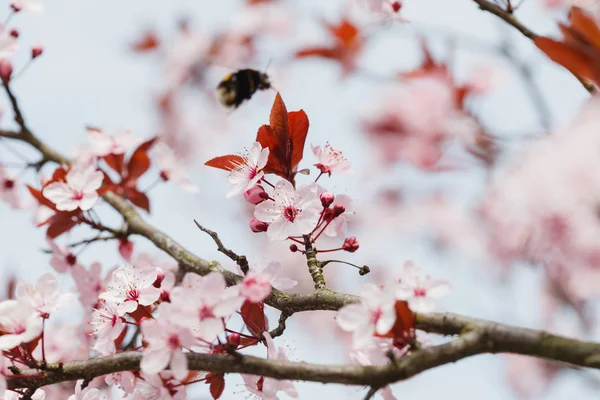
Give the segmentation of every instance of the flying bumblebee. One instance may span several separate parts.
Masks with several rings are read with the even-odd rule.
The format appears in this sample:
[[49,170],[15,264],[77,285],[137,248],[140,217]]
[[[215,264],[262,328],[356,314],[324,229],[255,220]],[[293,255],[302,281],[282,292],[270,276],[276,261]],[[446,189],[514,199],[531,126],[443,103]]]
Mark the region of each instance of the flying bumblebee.
[[224,106],[236,108],[240,106],[245,100],[249,100],[257,90],[266,90],[271,88],[271,84],[268,75],[259,71],[251,69],[242,69],[226,76],[217,86],[217,95],[219,100]]

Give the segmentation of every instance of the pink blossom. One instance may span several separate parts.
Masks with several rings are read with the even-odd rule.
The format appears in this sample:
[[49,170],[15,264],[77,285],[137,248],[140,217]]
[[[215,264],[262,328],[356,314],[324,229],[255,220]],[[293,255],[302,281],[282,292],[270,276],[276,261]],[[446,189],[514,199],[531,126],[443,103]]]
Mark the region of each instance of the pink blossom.
[[263,169],[267,163],[269,155],[269,149],[267,148],[263,149],[259,142],[254,142],[248,152],[243,158],[243,162],[238,164],[231,171],[228,178],[233,187],[232,188],[227,195],[227,197],[232,197],[248,190],[257,185],[264,175]]
[[363,348],[369,344],[372,337],[375,333],[382,335],[387,334],[392,328],[396,320],[395,299],[390,289],[384,289],[372,284],[366,284],[362,292],[360,303],[350,304],[340,309],[336,317],[336,321],[342,330],[353,333],[353,345],[355,349],[359,349]]
[[102,279],[102,267],[100,263],[95,262],[87,269],[83,267],[73,269],[72,274],[74,279],[79,293],[79,297],[80,301],[84,306],[91,307],[95,306],[98,302],[98,297],[104,290],[112,275],[112,271],[109,271]]
[[135,311],[139,305],[147,306],[152,304],[158,300],[160,295],[160,290],[152,285],[157,279],[157,273],[156,268],[139,268],[135,266],[130,268],[124,267],[120,268],[113,272],[111,280],[108,286],[107,291],[100,294],[98,298],[111,301],[118,304],[118,312],[120,316]]
[[11,177],[6,174],[4,167],[0,163],[0,199],[6,202],[14,209],[18,209],[23,208],[24,204],[19,193],[19,188],[20,184],[16,179]]
[[21,303],[30,307],[38,312],[42,317],[46,318],[55,311],[69,304],[73,304],[74,297],[73,293],[61,293],[57,280],[53,275],[48,273],[43,275],[36,281],[35,285],[21,281],[17,284],[15,292],[17,300]]
[[28,343],[38,337],[42,331],[42,319],[38,313],[25,305],[20,303],[16,300],[8,300],[0,302],[0,330],[3,334],[0,337],[0,350],[6,350],[11,349],[24,343]]
[[47,237],[47,242],[51,248],[52,254],[50,264],[58,273],[64,273],[70,270],[74,270],[76,268],[81,268],[81,265],[77,263],[77,257],[71,252],[67,246],[61,245],[57,245],[51,238]]
[[53,202],[58,210],[63,211],[73,211],[79,208],[84,211],[91,209],[95,204],[98,198],[97,190],[101,187],[104,176],[102,172],[98,171],[94,166],[84,167],[73,166],[66,176],[66,182],[53,182],[46,186],[43,190],[44,197]]
[[[23,399],[22,394],[19,393],[11,390],[5,390],[3,398],[2,396],[2,400],[21,400]],[[31,397],[31,400],[45,400],[46,398],[46,394],[44,390],[42,389],[37,389],[33,394]]]
[[195,336],[205,341],[212,342],[225,328],[223,321],[227,319],[237,310],[241,307],[245,299],[239,295],[236,287],[227,288],[225,280],[222,274],[218,272],[212,272],[205,276],[189,273],[185,275],[181,286],[173,288],[170,295],[174,310],[179,309],[182,313],[182,321],[192,327]]
[[[278,380],[271,378],[242,374],[242,375],[246,388],[253,394],[264,400],[275,400],[280,398],[276,394],[281,391],[291,398],[298,398],[298,394],[292,382],[288,380]],[[272,338],[267,331],[263,333],[267,347],[267,359],[272,360],[288,361],[288,358],[283,348],[277,348]]]
[[[160,319],[158,320],[144,320],[141,325],[141,329],[144,341],[148,343],[148,347],[144,351],[140,367],[143,372],[147,374],[154,374],[164,370],[169,366],[175,378],[182,381],[188,374],[187,359],[181,348],[189,348],[195,343],[190,329],[180,326],[169,319],[165,320]],[[171,304],[164,303],[159,306],[159,312],[161,316],[171,312]]]
[[163,142],[160,142],[153,147],[152,151],[156,158],[159,167],[161,171],[160,174],[161,178],[166,181],[169,180],[173,182],[184,190],[193,193],[199,192],[199,188],[191,182],[191,181],[184,165],[173,149]]
[[109,386],[115,386],[121,389],[126,394],[131,394],[135,389],[136,382],[136,378],[133,372],[129,371],[124,371],[122,372],[110,374],[105,377],[105,383]]
[[348,172],[350,169],[350,162],[343,156],[341,151],[333,149],[329,143],[326,143],[324,147],[316,146],[312,146],[312,150],[319,163],[314,165],[323,173],[327,173],[330,177],[332,173]]
[[263,269],[258,271],[250,270],[241,283],[238,285],[240,294],[250,301],[250,302],[257,303],[262,301],[269,296],[272,286],[279,290],[288,290],[294,287],[297,283],[297,281],[281,276],[283,268],[280,262],[271,262]]
[[142,373],[141,378],[136,380],[136,386],[132,400],[186,400],[185,385],[174,385],[169,381],[165,384],[161,378],[161,376],[157,374],[148,374]]
[[276,184],[272,194],[273,200],[267,200],[257,205],[255,209],[254,216],[259,220],[270,224],[267,230],[268,237],[272,240],[283,240],[290,236],[296,236],[310,233],[314,228],[318,220],[321,209],[321,205],[317,193],[317,185],[304,185],[295,190],[291,183],[286,180],[280,180]]
[[101,130],[93,128],[88,128],[87,130],[88,138],[91,144],[91,150],[97,157],[103,157],[110,154],[119,155],[123,154],[132,148],[140,144],[142,140],[134,137],[132,131],[127,130],[117,135],[113,136],[107,134]]
[[68,398],[68,400],[100,400],[100,393],[99,389],[89,386],[88,386],[83,389],[82,390],[83,380],[77,380],[75,388],[75,393]]
[[450,290],[450,284],[446,281],[434,279],[427,275],[421,274],[420,268],[411,261],[406,261],[403,272],[396,289],[396,299],[408,301],[408,305],[412,311],[424,313],[431,312],[435,309],[434,299],[439,298],[447,294]]
[[39,0],[14,0],[10,2],[13,9],[17,9],[21,11],[28,11],[33,13],[37,13],[42,12],[44,8]]
[[92,314],[92,319],[89,323],[93,328],[93,332],[96,336],[97,340],[94,348],[104,354],[112,354],[115,350],[114,340],[118,338],[124,328],[123,319],[118,315],[118,306],[110,301],[101,302],[100,308],[94,310]]

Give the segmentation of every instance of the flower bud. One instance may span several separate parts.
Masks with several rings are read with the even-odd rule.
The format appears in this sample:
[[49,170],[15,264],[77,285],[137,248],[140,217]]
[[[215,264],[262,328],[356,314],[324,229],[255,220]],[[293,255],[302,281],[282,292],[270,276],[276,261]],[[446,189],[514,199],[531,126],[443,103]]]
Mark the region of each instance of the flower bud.
[[22,5],[18,3],[20,2],[13,1],[10,6],[11,9],[16,13],[22,10]]
[[395,13],[398,13],[402,6],[402,3],[400,1],[396,1],[391,4],[391,6],[392,8]]
[[324,208],[328,208],[333,202],[335,198],[333,194],[328,192],[325,192],[320,195],[320,197],[321,203],[323,207]]
[[19,33],[18,30],[14,29],[11,29],[10,32],[10,36],[16,39],[17,38],[19,37]]
[[32,59],[34,59],[41,55],[43,52],[43,47],[39,45],[37,45],[32,47],[32,53],[31,51],[32,57]]
[[342,249],[345,251],[351,252],[355,252],[359,247],[359,243],[356,237],[348,237],[350,238],[346,238],[343,244]]
[[323,220],[327,222],[333,220],[334,216],[334,212],[333,209],[329,208],[325,208],[323,211]]
[[268,195],[260,185],[256,185],[243,193],[244,198],[250,203],[256,205],[262,202],[268,198]]
[[291,244],[289,248],[291,252],[297,252],[298,250],[298,246],[295,244]]
[[269,224],[265,222],[263,222],[254,217],[250,221],[249,225],[251,230],[256,233],[263,232],[267,231]]
[[159,175],[160,179],[164,182],[170,181],[169,180],[169,175],[167,171],[163,170],[162,169]]
[[4,84],[6,84],[10,81],[13,70],[13,68],[12,64],[9,60],[3,59],[1,60],[0,61],[0,78]]
[[234,333],[236,332],[232,333],[227,336],[227,342],[230,347],[230,348],[237,349],[239,346],[241,342],[241,337],[239,333]]
[[340,204],[336,204],[333,208],[333,217],[335,218],[339,216],[345,212],[345,208],[344,206]]

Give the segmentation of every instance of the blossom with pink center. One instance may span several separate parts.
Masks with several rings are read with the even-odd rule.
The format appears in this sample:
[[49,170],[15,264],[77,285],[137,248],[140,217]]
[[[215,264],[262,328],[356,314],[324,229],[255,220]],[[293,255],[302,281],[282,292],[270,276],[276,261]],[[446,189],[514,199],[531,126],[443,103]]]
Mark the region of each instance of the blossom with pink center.
[[193,331],[194,336],[208,342],[214,341],[218,335],[224,331],[225,327],[224,323],[234,312],[240,308],[245,301],[244,297],[240,296],[236,287],[227,288],[225,280],[222,274],[218,272],[213,272],[205,276],[189,273],[185,275],[181,286],[173,288],[170,294],[173,310],[180,310],[184,315],[180,317]]
[[442,280],[434,279],[427,275],[422,274],[419,267],[415,265],[412,261],[407,261],[404,266],[401,278],[396,288],[396,299],[407,301],[410,309],[415,312],[419,312],[423,313],[432,312],[435,308],[435,304],[434,300],[447,294],[450,290],[450,286],[449,282]]
[[329,143],[326,143],[324,147],[316,146],[312,146],[312,150],[319,163],[314,165],[323,173],[327,173],[330,177],[332,173],[348,172],[350,169],[350,162],[343,156],[341,151],[333,149]]
[[263,149],[259,142],[254,142],[251,147],[243,158],[243,162],[235,165],[235,167],[231,171],[228,178],[233,187],[231,188],[226,197],[231,197],[243,193],[258,184],[264,175],[263,169],[267,163],[269,155],[269,149],[267,148]]
[[110,301],[103,301],[99,308],[94,310],[92,314],[92,319],[89,323],[93,328],[92,332],[96,335],[97,340],[94,348],[103,354],[112,354],[115,350],[114,340],[116,340],[124,329],[124,325],[122,317],[119,315],[117,305]]
[[68,400],[100,400],[100,390],[91,386],[87,386],[82,390],[83,380],[78,380],[75,387],[75,393],[68,398]]
[[22,281],[18,282],[15,292],[16,299],[21,303],[37,311],[42,317],[46,318],[55,311],[69,304],[74,304],[75,297],[73,293],[61,293],[58,282],[54,276],[48,273],[43,275],[37,280],[35,284],[30,284]]
[[77,257],[71,252],[67,246],[61,245],[57,245],[52,239],[48,237],[47,242],[51,249],[52,253],[50,264],[58,273],[64,273],[70,270],[74,270],[76,268],[81,268],[81,265],[77,263]]
[[161,172],[160,173],[161,178],[166,181],[169,180],[182,188],[182,189],[191,193],[195,193],[199,192],[199,188],[191,182],[191,181],[185,167],[173,149],[163,142],[160,142],[153,147],[152,152],[156,159]]
[[156,374],[149,374],[141,373],[141,379],[137,379],[135,389],[132,400],[186,400],[186,394],[185,385],[174,384],[170,381],[164,382],[160,375]]
[[62,211],[73,211],[79,208],[84,211],[91,209],[95,204],[98,198],[97,190],[101,187],[104,177],[101,171],[96,170],[94,166],[83,167],[77,166],[73,166],[66,176],[66,182],[55,182],[51,183],[44,188],[42,193],[45,197],[56,205],[56,209]]
[[108,285],[107,291],[100,294],[98,298],[114,302],[118,305],[118,311],[119,315],[123,315],[127,313],[133,312],[138,308],[138,304],[143,306],[147,306],[152,304],[158,300],[160,296],[160,290],[152,285],[157,279],[157,272],[155,267],[141,268],[134,266],[130,268],[124,267],[120,268],[113,272],[111,279]]
[[[194,344],[195,340],[189,328],[180,326],[168,317],[166,320],[143,320],[141,326],[141,331],[143,335],[143,340],[148,343],[148,347],[144,351],[140,366],[141,370],[147,374],[154,374],[164,370],[169,367],[176,379],[181,380],[187,376],[188,372],[188,366],[187,359],[182,348],[189,348]],[[159,315],[169,314],[172,310],[171,304],[167,303],[163,303],[159,308]]]
[[[246,388],[253,394],[264,400],[271,400],[280,399],[277,395],[278,392],[282,392],[292,398],[298,398],[298,394],[291,380],[278,380],[271,378],[262,377],[251,375],[242,374],[242,375]],[[271,360],[288,361],[288,358],[283,348],[274,346],[275,344],[268,332],[264,332],[263,335],[265,339],[267,348],[267,359]]]
[[24,204],[19,192],[19,184],[17,180],[7,175],[3,166],[0,164],[0,200],[4,201],[10,205],[14,209],[19,209],[24,207]]
[[16,300],[8,300],[0,302],[0,338],[0,350],[6,350],[11,349],[24,343],[27,343],[37,338],[42,333],[43,321],[39,314],[34,310],[21,303]]
[[121,372],[110,374],[105,377],[105,383],[109,386],[115,386],[121,389],[126,394],[131,394],[135,389],[136,382],[136,378],[133,372],[128,371]]
[[91,150],[96,156],[101,157],[111,154],[115,155],[119,155],[123,154],[132,148],[140,144],[141,140],[133,136],[133,132],[128,130],[114,136],[106,134],[103,130],[92,128],[87,129],[88,138],[91,144]]
[[256,271],[251,269],[245,276],[243,280],[238,286],[240,295],[244,297],[251,302],[256,303],[260,302],[269,296],[272,286],[279,290],[288,290],[294,287],[297,283],[297,281],[281,276],[283,268],[280,262],[270,262],[264,269]]
[[395,302],[394,293],[387,288],[381,288],[373,284],[366,284],[361,294],[361,302],[348,305],[340,309],[336,317],[336,321],[342,330],[353,333],[353,348],[360,349],[368,345],[374,334],[385,335],[391,330],[396,320]]
[[314,228],[318,220],[322,207],[317,192],[318,186],[313,184],[300,186],[296,191],[291,183],[286,180],[281,180],[276,183],[272,196],[274,198],[267,200],[257,205],[255,209],[254,216],[259,220],[268,223],[267,234],[270,240],[284,240],[290,236],[297,236],[310,233]]

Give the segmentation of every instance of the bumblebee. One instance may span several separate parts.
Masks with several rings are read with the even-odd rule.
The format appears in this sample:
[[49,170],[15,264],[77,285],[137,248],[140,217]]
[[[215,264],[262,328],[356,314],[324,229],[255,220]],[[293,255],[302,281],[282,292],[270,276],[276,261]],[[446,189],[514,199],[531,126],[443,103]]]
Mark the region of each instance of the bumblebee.
[[224,106],[236,108],[240,106],[245,100],[249,100],[257,90],[266,90],[271,88],[271,84],[267,74],[251,69],[242,69],[226,76],[217,86],[217,95],[219,100]]

